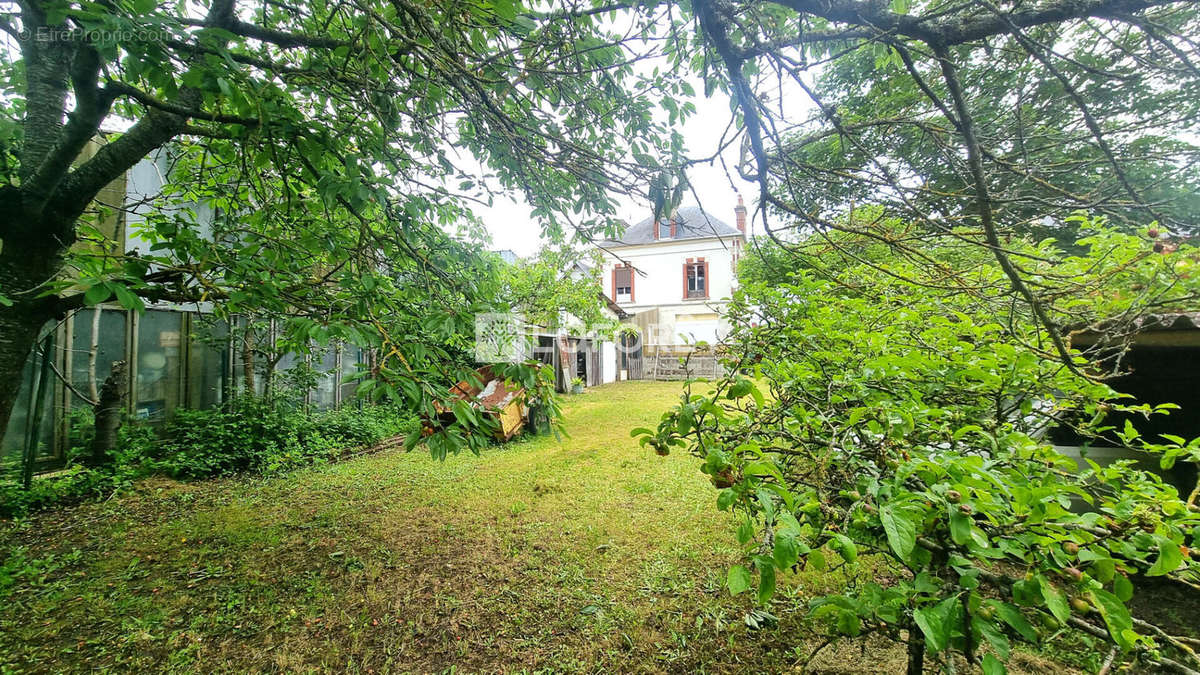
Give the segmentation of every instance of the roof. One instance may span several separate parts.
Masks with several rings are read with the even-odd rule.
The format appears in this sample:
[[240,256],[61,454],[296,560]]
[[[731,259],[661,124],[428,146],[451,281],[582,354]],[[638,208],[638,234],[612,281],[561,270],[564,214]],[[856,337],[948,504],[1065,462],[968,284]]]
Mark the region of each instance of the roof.
[[600,291],[599,297],[609,310],[615,314],[618,320],[623,320],[632,316],[622,308],[606,294]]
[[1116,319],[1098,322],[1091,325],[1078,327],[1070,336],[1072,347],[1091,348],[1098,344],[1106,348],[1124,349],[1130,346],[1145,347],[1183,347],[1194,348],[1200,346],[1200,312],[1148,314],[1127,319]]
[[613,247],[657,243],[655,242],[720,237],[742,237],[743,233],[700,208],[693,206],[678,209],[674,217],[676,224],[675,238],[670,236],[670,218],[659,219],[659,236],[655,239],[652,219],[648,218],[627,229],[619,239],[602,241],[600,246]]
[[1083,334],[1094,334],[1117,328],[1127,327],[1127,332],[1171,331],[1188,330],[1200,330],[1200,312],[1179,312],[1175,313],[1147,314],[1136,317],[1123,323],[1117,320],[1107,320],[1082,329]]
[[490,251],[496,254],[505,262],[511,264],[516,262],[520,257],[515,252],[510,249],[498,249]]

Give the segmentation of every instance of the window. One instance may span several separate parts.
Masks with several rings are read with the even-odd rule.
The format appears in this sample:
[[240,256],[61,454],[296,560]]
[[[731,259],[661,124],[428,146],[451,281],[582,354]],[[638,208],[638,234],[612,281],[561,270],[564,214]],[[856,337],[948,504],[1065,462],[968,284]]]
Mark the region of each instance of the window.
[[707,288],[707,263],[702,262],[690,262],[685,265],[685,278],[686,282],[685,291],[685,299],[705,298],[708,297]]
[[619,266],[614,269],[613,283],[614,289],[614,300],[619,303],[633,302],[633,271],[631,266]]
[[188,370],[186,379],[187,407],[205,409],[215,407],[224,401],[229,385],[227,377],[230,371],[228,342],[229,334],[227,323],[199,314],[192,314],[190,325],[191,332],[188,353]]
[[[124,311],[104,310],[96,307],[78,311],[73,316],[72,344],[68,354],[70,378],[74,390],[86,395],[93,401],[99,400],[100,389],[112,371],[112,363],[126,358],[126,316]],[[87,406],[88,402],[80,401],[72,395],[71,406]]]
[[183,313],[174,311],[148,310],[137,319],[137,327],[134,394],[135,398],[134,414],[137,419],[156,424],[164,423],[180,402],[183,367],[181,360]]

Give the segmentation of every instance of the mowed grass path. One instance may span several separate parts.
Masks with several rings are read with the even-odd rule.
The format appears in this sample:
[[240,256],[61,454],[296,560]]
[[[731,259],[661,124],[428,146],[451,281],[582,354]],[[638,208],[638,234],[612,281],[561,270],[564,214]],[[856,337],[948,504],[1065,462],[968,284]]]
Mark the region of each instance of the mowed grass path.
[[0,526],[0,662],[17,671],[53,672],[94,670],[424,672],[457,671],[775,671],[787,669],[805,649],[798,624],[752,633],[741,622],[751,600],[722,591],[725,569],[736,558],[730,516],[714,509],[715,491],[688,455],[657,456],[629,438],[629,428],[653,425],[681,391],[678,383],[627,382],[598,387],[566,400],[568,439],[536,438],[437,463],[421,452],[387,452],[273,478],[216,480],[189,484],[149,480],[133,495]]

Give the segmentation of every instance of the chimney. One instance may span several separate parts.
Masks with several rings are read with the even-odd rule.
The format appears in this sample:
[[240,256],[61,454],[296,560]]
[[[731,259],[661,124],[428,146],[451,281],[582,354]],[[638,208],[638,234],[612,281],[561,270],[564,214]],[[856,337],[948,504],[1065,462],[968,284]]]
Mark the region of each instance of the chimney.
[[747,232],[747,210],[744,204],[742,196],[739,193],[738,198],[738,203],[735,208],[736,222],[737,228],[745,236]]
[[660,233],[661,223],[659,220],[655,220],[653,227],[653,238],[657,241],[660,237]]
[[671,239],[675,239],[677,234],[677,229],[676,231],[677,223],[677,218],[673,214],[670,220],[669,232],[669,236]]

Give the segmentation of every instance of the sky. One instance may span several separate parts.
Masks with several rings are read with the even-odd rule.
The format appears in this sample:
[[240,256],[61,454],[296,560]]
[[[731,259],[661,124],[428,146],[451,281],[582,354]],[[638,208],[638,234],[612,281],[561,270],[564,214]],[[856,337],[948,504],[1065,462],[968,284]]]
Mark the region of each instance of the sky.
[[[541,245],[540,226],[530,214],[531,208],[519,194],[514,194],[515,200],[497,196],[492,207],[473,205],[473,210],[484,222],[493,240],[492,250],[508,249],[523,257],[535,254]],[[728,177],[719,163],[693,166],[688,175],[696,194],[702,198],[701,206],[715,217],[734,227],[734,208],[738,202],[735,186],[742,191],[747,207],[753,211],[756,186],[743,180],[733,172],[738,153],[736,144],[722,155],[732,175]],[[718,92],[711,98],[698,97],[692,100],[698,111],[681,126],[690,157],[709,156],[716,150],[718,141],[730,120],[729,102],[725,94]],[[650,205],[626,197],[620,200],[621,207],[617,216],[632,225],[650,216]],[[686,193],[681,206],[697,205],[696,196]],[[704,91],[698,81],[693,83],[697,91]]]

